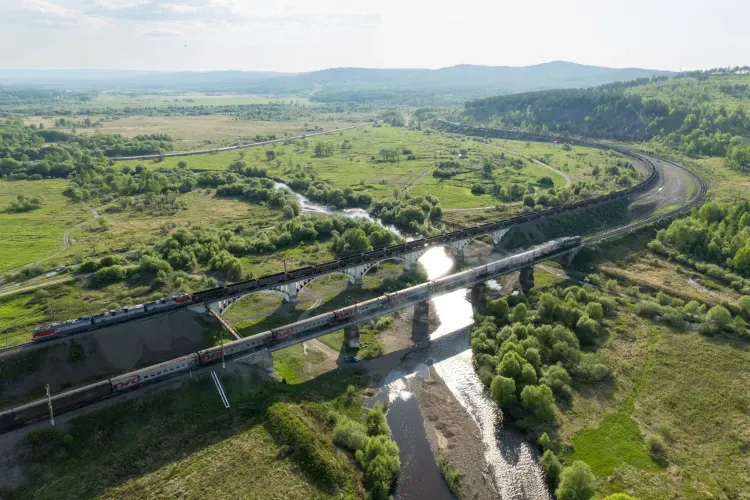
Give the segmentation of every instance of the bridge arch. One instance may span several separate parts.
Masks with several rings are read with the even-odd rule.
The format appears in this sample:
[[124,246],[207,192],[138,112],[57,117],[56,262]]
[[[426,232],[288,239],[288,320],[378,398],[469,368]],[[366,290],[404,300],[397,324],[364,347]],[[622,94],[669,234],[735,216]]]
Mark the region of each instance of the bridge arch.
[[298,281],[296,285],[297,294],[301,293],[303,289],[307,287],[311,283],[321,278],[327,277],[336,274],[345,276],[349,279],[350,283],[354,281],[355,277],[346,270],[333,270],[325,274]]

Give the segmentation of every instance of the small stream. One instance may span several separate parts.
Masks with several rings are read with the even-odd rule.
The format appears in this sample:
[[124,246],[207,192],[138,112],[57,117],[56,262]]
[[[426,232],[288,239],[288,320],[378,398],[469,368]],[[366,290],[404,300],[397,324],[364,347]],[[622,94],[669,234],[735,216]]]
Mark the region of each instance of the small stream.
[[[408,357],[387,376],[378,393],[370,402],[371,407],[379,401],[390,403],[387,418],[394,439],[400,448],[401,470],[394,497],[401,500],[448,499],[454,498],[441,475],[430,447],[420,407],[410,388],[411,381],[417,376],[429,379],[429,365],[433,366],[457,400],[474,419],[485,444],[484,457],[491,470],[495,485],[502,499],[521,500],[551,500],[534,450],[516,430],[502,426],[502,413],[488,394],[473,368],[469,334],[473,323],[473,309],[468,297],[468,289],[461,289],[433,299],[430,306],[440,320],[440,326],[430,334],[430,345],[426,350]],[[396,228],[385,225],[361,209],[340,210],[317,204],[283,184],[276,182],[277,188],[285,188],[295,193],[304,211],[343,215],[349,217],[362,217],[382,225],[402,237]],[[454,260],[447,255],[444,248],[432,248],[419,259],[430,280],[450,273],[454,266]],[[491,288],[500,289],[500,285],[493,280],[487,284]]]

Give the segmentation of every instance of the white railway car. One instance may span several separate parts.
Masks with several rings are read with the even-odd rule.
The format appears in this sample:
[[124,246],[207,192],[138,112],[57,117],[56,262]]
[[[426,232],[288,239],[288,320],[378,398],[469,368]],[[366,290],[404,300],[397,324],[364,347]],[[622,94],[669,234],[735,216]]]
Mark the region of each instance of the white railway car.
[[199,360],[197,352],[181,357],[155,365],[145,367],[139,370],[111,378],[110,381],[113,393],[121,392],[144,383],[166,378],[173,375],[184,372],[199,365]]
[[207,364],[222,358],[222,352],[225,357],[242,353],[273,342],[273,335],[270,330],[256,335],[227,343],[222,346],[217,346],[202,350],[197,352],[201,364]]

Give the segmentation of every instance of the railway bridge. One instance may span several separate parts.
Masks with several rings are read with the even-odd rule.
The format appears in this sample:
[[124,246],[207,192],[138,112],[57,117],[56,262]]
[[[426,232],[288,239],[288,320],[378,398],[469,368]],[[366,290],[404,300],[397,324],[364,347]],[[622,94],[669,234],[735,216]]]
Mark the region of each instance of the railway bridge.
[[[464,250],[474,239],[485,236],[491,236],[494,245],[498,245],[511,228],[501,228],[499,229],[491,229],[486,233],[477,233],[465,236],[457,236],[453,238],[447,238],[442,242],[426,242],[421,245],[415,245],[400,252],[386,252],[381,256],[376,256],[357,264],[348,267],[340,268],[291,281],[273,287],[266,290],[280,292],[287,302],[296,302],[298,295],[304,288],[315,280],[330,274],[341,274],[347,276],[350,283],[356,285],[361,285],[366,274],[382,262],[395,260],[405,262],[407,270],[416,270],[419,260],[427,251],[436,246],[443,246],[459,261],[464,260]],[[241,295],[229,299],[229,301],[237,300]]]

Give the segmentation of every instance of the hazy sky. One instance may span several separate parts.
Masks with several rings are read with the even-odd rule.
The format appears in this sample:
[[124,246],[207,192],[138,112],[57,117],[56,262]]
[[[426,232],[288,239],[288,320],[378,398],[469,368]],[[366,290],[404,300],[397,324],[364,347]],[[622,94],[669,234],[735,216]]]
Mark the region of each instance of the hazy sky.
[[278,0],[0,0],[0,68],[113,68],[163,70],[195,70],[226,69],[300,71],[346,66],[371,67],[443,67],[461,63],[516,66],[559,60],[607,66],[679,70],[750,64],[750,0]]

